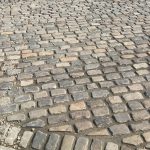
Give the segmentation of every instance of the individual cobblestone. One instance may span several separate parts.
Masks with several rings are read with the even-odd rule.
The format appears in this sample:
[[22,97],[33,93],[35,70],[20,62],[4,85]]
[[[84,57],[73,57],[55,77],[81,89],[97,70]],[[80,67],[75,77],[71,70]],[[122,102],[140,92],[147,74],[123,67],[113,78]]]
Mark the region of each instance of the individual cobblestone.
[[56,150],[54,149],[58,148],[60,140],[60,135],[56,134],[51,134],[46,145],[45,149],[48,150]]
[[48,135],[40,131],[38,131],[35,136],[33,140],[32,147],[36,149],[42,149],[42,148],[44,145],[46,141],[47,136]]
[[63,139],[62,146],[61,145],[61,150],[72,150],[74,146],[75,138],[74,136],[69,135],[65,135]]
[[23,134],[23,135],[20,142],[20,146],[24,148],[26,148],[28,146],[31,139],[33,135],[33,132],[29,131],[25,131]]
[[118,150],[119,149],[118,145],[114,143],[110,142],[108,142],[106,146],[105,150],[111,150],[109,149]]
[[75,146],[75,150],[80,150],[78,149],[83,150],[87,150],[88,149],[88,145],[89,141],[88,138],[84,137],[82,137],[78,138],[78,139]]
[[137,146],[138,145],[142,144],[143,142],[142,138],[140,138],[142,137],[138,135],[134,135],[130,137],[128,137],[123,139],[123,143],[125,143]]

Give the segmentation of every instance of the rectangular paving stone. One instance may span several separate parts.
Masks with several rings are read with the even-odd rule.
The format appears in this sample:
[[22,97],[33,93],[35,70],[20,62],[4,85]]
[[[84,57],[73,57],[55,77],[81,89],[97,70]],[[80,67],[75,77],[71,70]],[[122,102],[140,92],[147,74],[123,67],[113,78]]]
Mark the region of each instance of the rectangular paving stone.
[[139,131],[149,130],[150,128],[150,123],[147,121],[143,121],[140,123],[135,123],[131,124],[131,127],[134,132]]
[[61,114],[59,115],[50,115],[48,118],[48,122],[49,124],[53,124],[65,122],[69,121],[69,119],[67,115],[65,114]]
[[123,112],[127,111],[127,106],[123,103],[117,103],[119,104],[115,104],[111,105],[112,110],[114,113]]
[[22,113],[16,113],[18,114],[9,115],[7,118],[8,121],[25,121],[26,119],[26,115]]
[[59,144],[61,139],[60,135],[52,133],[49,138],[45,148],[45,150],[56,150],[59,146]]
[[120,74],[118,73],[109,73],[111,74],[106,74],[106,79],[108,80],[112,80],[121,78]]
[[47,138],[47,134],[44,133],[40,131],[37,131],[33,140],[32,144],[32,148],[39,150],[42,149],[45,143]]
[[51,114],[60,114],[68,111],[67,110],[67,109],[65,105],[60,105],[53,107],[49,108],[50,115]]
[[87,100],[89,98],[89,94],[86,92],[76,92],[78,93],[73,93],[72,95],[74,100],[76,101],[81,100]]
[[106,98],[109,94],[109,91],[107,90],[94,90],[92,93],[92,97],[95,98],[104,98],[102,97]]
[[9,145],[13,145],[18,136],[19,133],[21,129],[18,127],[11,127],[13,128],[9,129],[7,137],[5,139],[5,143]]
[[67,87],[74,86],[74,81],[70,80],[63,80],[59,82],[60,87],[65,87],[66,88]]
[[129,144],[137,146],[143,143],[143,141],[140,135],[132,135],[132,136],[124,138],[123,137],[123,141],[122,139],[123,143]]
[[89,139],[85,137],[79,137],[77,141],[74,149],[77,150],[88,150]]
[[140,92],[136,92],[132,93],[128,93],[123,95],[123,97],[126,101],[139,100],[144,98]]
[[0,146],[0,150],[16,150],[13,148],[2,146]]
[[128,89],[126,87],[118,86],[116,87],[114,87],[111,89],[114,94],[122,93],[127,92],[128,92]]
[[119,96],[111,96],[108,98],[110,103],[113,104],[122,103],[122,98]]
[[91,146],[91,150],[99,150],[103,149],[103,142],[102,141],[98,139],[94,139],[92,142]]
[[78,132],[89,129],[93,127],[92,122],[91,122],[87,120],[83,120],[85,121],[81,120],[83,121],[77,122],[76,121],[75,126]]
[[1,97],[0,100],[0,107],[3,106],[5,106],[11,104],[11,100],[10,97]]
[[135,111],[131,113],[134,120],[136,121],[145,120],[150,118],[150,115],[148,111],[146,110],[138,110],[140,111]]
[[150,142],[150,132],[146,132],[142,134],[144,135],[143,136],[146,142]]
[[64,89],[54,89],[56,90],[51,90],[51,95],[53,96],[57,96],[66,94],[66,90]]
[[71,111],[83,110],[86,109],[86,105],[84,101],[80,101],[82,102],[72,103],[69,108]]
[[46,109],[40,109],[38,110],[34,110],[29,112],[29,116],[31,119],[38,118],[45,116],[47,116],[47,114],[48,114]]
[[63,139],[62,145],[61,146],[61,150],[72,150],[74,146],[75,138],[74,136],[70,135],[65,135]]
[[14,101],[17,102],[21,102],[30,101],[31,100],[31,96],[29,95],[18,95],[20,96],[15,97]]
[[120,124],[118,125],[114,125],[110,127],[109,128],[113,135],[120,135],[129,134],[130,132],[129,128],[124,124]]
[[112,124],[112,118],[108,116],[100,116],[102,117],[97,117],[94,119],[94,123],[95,123],[97,127],[104,127],[108,126]]
[[56,83],[47,83],[42,85],[42,89],[55,89],[57,87]]
[[71,87],[68,89],[70,94],[71,93],[81,92],[85,91],[85,87],[82,85],[76,85],[72,87]]
[[16,112],[20,109],[19,108],[17,104],[9,104],[11,105],[4,106],[0,106],[0,114],[6,114],[14,112]]
[[130,108],[130,109],[134,111],[135,110],[140,110],[145,108],[143,106],[140,102],[136,101],[130,101],[129,100],[128,105]]
[[33,132],[29,131],[25,131],[23,134],[23,136],[21,138],[20,144],[19,145],[24,148],[28,148],[26,147],[28,146],[31,139],[33,135]]
[[93,109],[92,110],[93,113],[95,117],[100,116],[102,116],[109,115],[109,111],[108,107],[104,106],[105,107],[97,107]]
[[[66,74],[60,74],[62,75],[57,75],[53,76],[54,80],[59,81],[66,80],[64,79],[69,79],[69,76]],[[67,66],[68,66],[68,65],[67,64]]]
[[62,95],[54,97],[54,101],[53,99],[54,103],[62,103],[70,101],[69,100],[69,99],[68,95]]
[[46,97],[46,98],[39,99],[38,102],[38,106],[41,107],[47,106],[51,106],[53,103],[52,99],[50,97]]
[[106,146],[105,150],[112,150],[110,149],[115,150],[119,150],[119,147],[116,143],[108,142]]
[[65,124],[66,125],[62,125],[51,127],[50,126],[49,131],[63,132],[74,132],[73,127],[71,125]]
[[24,110],[26,109],[35,108],[36,104],[34,101],[29,101],[21,104],[21,109]]
[[131,120],[130,115],[127,113],[117,113],[119,114],[114,114],[114,116],[117,122],[122,123],[123,123],[127,122]]
[[71,112],[70,114],[72,119],[87,119],[91,117],[91,115],[90,111],[86,110],[81,110],[83,111],[79,111]]
[[34,93],[34,99],[45,98],[43,97],[48,97],[48,95],[47,91],[41,91],[37,93]]

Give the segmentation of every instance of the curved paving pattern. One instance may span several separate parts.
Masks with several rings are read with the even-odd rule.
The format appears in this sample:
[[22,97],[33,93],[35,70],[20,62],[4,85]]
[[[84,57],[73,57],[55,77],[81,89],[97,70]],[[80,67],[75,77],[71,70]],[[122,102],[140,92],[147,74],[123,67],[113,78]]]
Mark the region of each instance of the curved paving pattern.
[[88,150],[146,150],[150,149],[150,78],[150,0],[52,0],[1,0],[0,7],[0,111],[0,150],[15,150],[19,149],[24,150]]

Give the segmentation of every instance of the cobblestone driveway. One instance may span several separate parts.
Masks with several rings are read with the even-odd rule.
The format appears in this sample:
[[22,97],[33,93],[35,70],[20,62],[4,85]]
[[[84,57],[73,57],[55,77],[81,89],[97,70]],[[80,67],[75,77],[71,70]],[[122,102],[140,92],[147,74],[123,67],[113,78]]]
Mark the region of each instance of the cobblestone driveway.
[[150,45],[150,0],[44,0],[0,0],[0,104],[0,150],[62,150],[146,150],[150,149]]

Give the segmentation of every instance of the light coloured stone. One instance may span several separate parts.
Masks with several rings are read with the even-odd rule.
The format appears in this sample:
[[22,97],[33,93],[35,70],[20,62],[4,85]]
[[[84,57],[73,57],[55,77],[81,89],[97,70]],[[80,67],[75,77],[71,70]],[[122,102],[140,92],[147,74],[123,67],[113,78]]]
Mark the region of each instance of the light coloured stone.
[[21,82],[21,86],[25,86],[32,85],[33,84],[33,80],[22,80]]
[[62,125],[60,126],[51,127],[50,126],[49,131],[53,131],[64,132],[64,131],[69,132],[73,132],[73,129],[71,125]]
[[74,145],[75,139],[75,137],[71,135],[65,135],[61,146],[61,150],[72,150]]
[[143,141],[140,135],[134,135],[123,139],[123,143],[134,145],[136,146],[142,144],[143,142]]
[[67,110],[66,106],[63,105],[59,105],[54,107],[49,108],[49,112],[52,114],[58,114],[66,112]]
[[79,102],[71,104],[69,109],[72,111],[74,111],[86,109],[86,105],[85,102],[81,101],[83,102]]
[[33,132],[29,131],[25,131],[23,134],[23,135],[20,142],[20,146],[24,148],[26,148],[28,145],[33,135]]
[[16,140],[21,129],[18,127],[13,127],[9,129],[8,134],[5,140],[5,143],[9,145],[13,145],[15,140]]
[[117,144],[110,142],[108,142],[106,146],[105,150],[119,150],[119,148]]
[[146,142],[150,142],[150,132],[145,132],[147,133],[143,133],[143,136]]
[[16,150],[13,148],[7,147],[1,146],[0,145],[0,150]]

